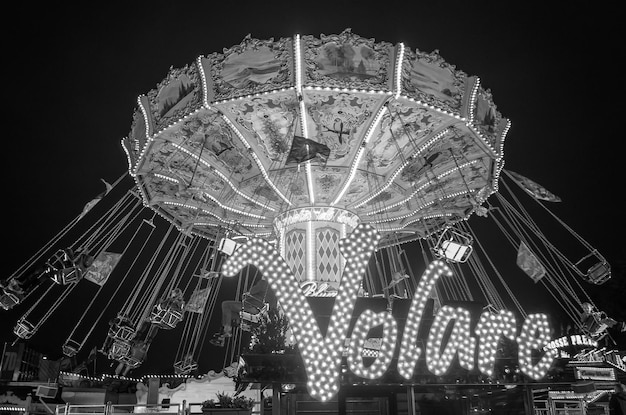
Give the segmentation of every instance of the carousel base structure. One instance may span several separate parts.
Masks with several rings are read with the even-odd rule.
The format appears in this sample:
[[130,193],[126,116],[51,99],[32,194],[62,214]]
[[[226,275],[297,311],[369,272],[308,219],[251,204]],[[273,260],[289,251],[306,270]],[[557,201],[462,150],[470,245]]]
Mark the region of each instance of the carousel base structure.
[[[225,391],[233,396],[238,392],[256,399],[257,405],[252,413],[264,415],[329,414],[425,415],[430,414],[506,414],[547,415],[608,413],[608,402],[617,385],[626,382],[626,372],[621,352],[593,349],[569,358],[558,358],[554,364],[554,375],[540,382],[504,371],[490,379],[482,378],[469,371],[453,367],[448,375],[438,376],[421,372],[411,381],[401,382],[391,376],[373,380],[358,378],[345,370],[341,378],[339,392],[330,400],[323,402],[312,397],[307,390],[305,371],[299,353],[243,353],[240,364],[202,376],[162,374],[138,379],[108,375],[88,377],[76,373],[52,372],[48,362],[39,359],[39,368],[33,359],[27,360],[25,356],[36,356],[36,352],[20,343],[14,346],[5,345],[5,354],[14,353],[23,363],[12,372],[4,370],[0,382],[0,396],[26,397],[25,391],[55,389],[59,392],[52,397],[42,397],[45,403],[63,413],[89,412],[96,414],[112,414],[133,412],[154,413],[201,414],[201,402],[214,391]],[[3,406],[3,410],[14,412],[45,413],[40,396],[32,396],[30,400],[22,399]],[[54,384],[48,379],[58,379]]]

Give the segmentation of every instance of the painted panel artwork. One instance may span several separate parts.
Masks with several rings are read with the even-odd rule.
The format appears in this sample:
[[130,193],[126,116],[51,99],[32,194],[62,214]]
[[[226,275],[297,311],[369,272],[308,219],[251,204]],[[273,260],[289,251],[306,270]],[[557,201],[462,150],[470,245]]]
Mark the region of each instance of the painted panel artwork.
[[190,95],[196,87],[188,75],[185,74],[172,81],[161,89],[158,94],[156,99],[158,115],[163,118],[178,107],[184,107],[193,97]]
[[320,202],[329,203],[332,201],[338,191],[343,179],[345,176],[345,170],[340,168],[333,168],[329,167],[321,171],[314,172],[315,187],[317,190],[316,201]]
[[266,46],[255,49],[247,50],[242,53],[231,55],[225,60],[221,74],[222,79],[231,86],[238,89],[242,89],[267,83],[278,77],[281,71],[282,62],[275,58],[274,53]]
[[479,91],[475,102],[474,123],[475,126],[490,145],[494,148],[499,148],[496,144],[500,142],[498,135],[499,124],[503,121],[501,115],[497,110],[492,100],[491,94],[484,91]]
[[421,60],[416,60],[413,64],[411,70],[411,83],[421,92],[432,95],[438,98],[442,101],[446,101],[456,106],[455,98],[460,91],[455,85],[455,80],[450,70],[441,68],[438,64]]
[[401,155],[407,158],[413,155],[423,143],[443,122],[443,117],[433,113],[424,108],[410,108],[405,105],[394,104],[389,106],[391,112],[384,115],[376,131],[372,140],[368,143],[366,156],[364,161],[375,168],[394,172],[389,167],[395,167],[403,161]]
[[315,61],[318,67],[318,73],[335,79],[342,80],[346,79],[355,80],[370,80],[377,77],[380,69],[380,64],[375,58],[375,52],[367,45],[354,46],[348,43],[328,42],[319,49],[317,57]]
[[306,101],[308,118],[307,118],[309,137],[329,147],[330,155],[328,162],[330,166],[348,165],[349,160],[358,148],[358,144],[363,134],[366,123],[372,117],[380,98],[343,93],[332,95],[325,92],[307,93]]
[[257,155],[263,160],[264,164],[268,166],[271,162],[284,159],[289,151],[295,130],[296,110],[297,104],[293,94],[285,93],[277,93],[272,100],[262,96],[253,98],[246,102],[236,102],[224,107],[224,111],[233,114],[235,124],[239,126]]

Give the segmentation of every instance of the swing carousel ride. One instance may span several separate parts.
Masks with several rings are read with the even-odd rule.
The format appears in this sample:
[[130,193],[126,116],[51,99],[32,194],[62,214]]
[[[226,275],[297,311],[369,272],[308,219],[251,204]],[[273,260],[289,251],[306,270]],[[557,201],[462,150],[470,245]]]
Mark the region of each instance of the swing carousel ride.
[[[307,297],[334,297],[337,307],[350,303],[348,295],[382,300],[388,312],[404,300],[418,304],[429,300],[450,319],[463,320],[464,311],[445,304],[474,303],[482,307],[481,327],[510,318],[510,308],[526,319],[542,320],[517,299],[510,279],[500,271],[475,227],[488,222],[503,234],[520,269],[557,302],[579,332],[596,342],[611,340],[607,329],[617,322],[600,314],[583,286],[601,284],[610,278],[610,266],[599,253],[548,209],[559,198],[522,175],[504,169],[504,143],[510,124],[497,109],[491,93],[480,81],[447,63],[436,51],[431,53],[361,37],[347,30],[340,34],[261,40],[248,36],[238,45],[199,58],[183,68],[173,68],[156,88],[138,98],[129,135],[122,140],[132,184],[130,191],[116,192],[122,177],[101,196],[103,201],[120,194],[73,243],[62,246],[55,240],[3,283],[2,307],[26,309],[13,330],[19,339],[31,339],[81,283],[91,288],[90,300],[61,349],[67,357],[78,353],[119,296],[126,300],[115,312],[100,350],[118,364],[117,373],[124,374],[143,365],[149,346],[159,332],[177,333],[181,340],[173,362],[176,373],[187,374],[198,370],[198,359],[207,346],[207,329],[213,321],[221,285],[232,275],[239,275],[234,299],[239,301],[252,284],[256,268],[264,272],[291,324],[297,346],[309,343],[308,331],[296,324],[297,314],[288,310],[288,279]],[[566,252],[554,245],[525,206],[526,202],[565,232],[577,249]],[[423,271],[430,264],[452,274],[433,281]],[[240,351],[235,334],[226,341],[231,362]],[[410,361],[398,362],[398,371],[411,378]],[[69,227],[94,217],[89,207]],[[556,333],[542,330],[538,343],[546,344]],[[445,371],[446,363],[428,365],[433,374]],[[538,379],[545,374],[548,367],[526,371]],[[372,348],[382,356],[393,356],[393,348]],[[417,336],[417,329],[407,323],[404,337]],[[327,400],[333,392],[322,389],[315,396]],[[300,347],[307,363],[312,352]],[[43,298],[53,298],[53,303],[44,306]],[[331,322],[328,338],[337,326]]]

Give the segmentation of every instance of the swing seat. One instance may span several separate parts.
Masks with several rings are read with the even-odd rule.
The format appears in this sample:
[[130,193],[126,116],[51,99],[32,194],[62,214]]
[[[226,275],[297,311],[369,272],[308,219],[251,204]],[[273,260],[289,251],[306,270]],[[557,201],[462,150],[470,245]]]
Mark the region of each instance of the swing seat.
[[582,322],[583,330],[587,334],[593,339],[596,340],[599,338],[603,337],[605,333],[608,328],[607,324],[603,322],[604,318],[600,312],[594,312],[586,317]]
[[132,357],[126,356],[119,360],[122,363],[131,368],[134,368],[138,367],[143,363],[143,359],[139,359]]
[[68,357],[72,357],[76,355],[80,349],[82,345],[74,340],[68,339],[64,344],[62,347],[62,351],[64,355]]
[[84,274],[94,261],[94,257],[84,253],[80,254],[76,256],[71,249],[67,248],[57,251],[47,262],[48,271],[51,275],[50,278],[56,283],[62,285],[67,285],[76,283],[81,280]]
[[597,285],[603,284],[611,278],[611,270],[610,266],[606,260],[597,250],[593,250],[588,254],[575,263],[576,272],[584,279],[588,282]]
[[82,277],[82,272],[74,262],[74,254],[70,248],[58,250],[47,262],[46,264],[49,270],[50,278],[56,283],[60,285],[67,285],[78,282]]
[[463,263],[467,261],[473,250],[472,245],[473,239],[471,235],[453,228],[447,228],[440,235],[433,249],[435,256],[441,259],[452,262]]
[[15,306],[20,303],[21,299],[15,294],[5,289],[4,288],[1,295],[0,293],[0,306],[5,310],[9,310]]
[[117,340],[116,339],[129,341],[133,339],[136,331],[131,322],[129,318],[122,314],[118,314],[117,317],[110,321],[109,324],[108,337],[112,339]]
[[108,353],[108,359],[115,360],[119,361],[129,355],[131,348],[131,343],[128,341],[118,339],[113,341]]
[[29,339],[35,333],[36,329],[34,325],[23,318],[20,318],[17,323],[13,331],[15,335],[23,339]]
[[603,284],[611,278],[611,272],[610,265],[605,262],[600,262],[592,266],[591,266],[587,272],[586,277],[587,281],[594,284],[599,285]]
[[109,329],[108,336],[115,340],[125,340],[127,341],[132,340],[135,334],[135,329],[127,324],[123,322],[121,323],[112,325]]
[[183,320],[183,315],[182,311],[168,307],[164,308],[161,304],[157,304],[151,314],[150,319],[151,323],[162,329],[166,329],[166,330],[175,328],[178,323]]
[[242,309],[240,312],[240,326],[243,331],[251,331],[253,326],[258,324],[264,316],[267,316],[269,309],[269,303],[264,303],[263,307],[255,313],[247,312]]
[[242,294],[242,300],[243,308],[253,308],[259,311],[264,308],[267,304],[266,304],[264,299],[256,297],[247,292]]
[[149,343],[145,342],[139,342],[131,345],[129,353],[119,361],[125,364],[131,368],[135,368],[141,365],[145,359],[149,347]]
[[67,285],[75,283],[82,279],[82,272],[76,267],[69,267],[71,268],[56,269],[52,269],[51,274],[51,278],[56,284],[63,285]]
[[229,238],[222,238],[219,243],[218,246],[218,250],[228,256],[231,256],[241,245],[241,244]]
[[174,369],[176,374],[179,375],[185,375],[193,372],[198,369],[198,364],[192,359],[188,359],[174,363]]

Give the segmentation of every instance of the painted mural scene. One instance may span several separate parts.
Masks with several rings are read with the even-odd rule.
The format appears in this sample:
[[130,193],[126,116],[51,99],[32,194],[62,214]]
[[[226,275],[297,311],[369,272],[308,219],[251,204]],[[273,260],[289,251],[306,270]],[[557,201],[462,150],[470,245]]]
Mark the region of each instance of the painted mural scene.
[[[93,187],[102,192],[21,267],[2,276],[0,319],[11,319],[13,341],[3,343],[0,406],[1,414],[100,414],[137,413],[286,415],[291,414],[523,414],[527,415],[610,414],[626,383],[625,314],[598,304],[599,296],[624,284],[602,252],[553,212],[564,198],[533,178],[532,172],[507,169],[507,135],[514,121],[498,110],[497,92],[435,51],[422,52],[413,45],[363,37],[349,29],[330,35],[297,34],[277,39],[242,38],[241,43],[189,59],[187,66],[163,68],[162,82],[137,97],[134,112],[128,114],[128,133],[118,144],[128,170]],[[58,356],[49,356],[36,345],[58,336]],[[61,329],[60,318],[71,327]]]

